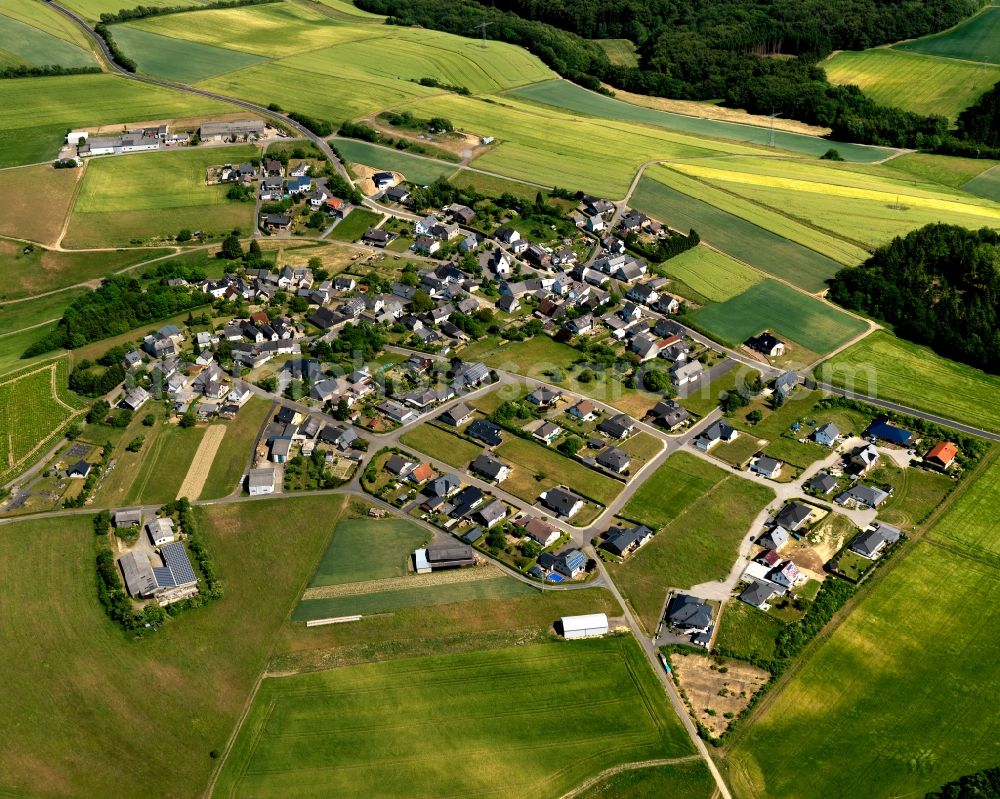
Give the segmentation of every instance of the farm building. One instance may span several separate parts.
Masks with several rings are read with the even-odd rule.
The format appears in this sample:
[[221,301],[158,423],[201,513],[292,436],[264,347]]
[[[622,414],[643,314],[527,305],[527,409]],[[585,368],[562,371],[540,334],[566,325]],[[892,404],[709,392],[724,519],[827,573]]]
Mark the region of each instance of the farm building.
[[199,137],[204,141],[245,141],[262,138],[265,128],[263,120],[257,119],[248,119],[222,122],[210,122],[202,124],[199,130]]
[[264,467],[250,470],[247,480],[248,493],[252,496],[258,496],[273,493],[275,488],[275,471],[273,467]]
[[160,546],[174,541],[175,537],[173,521],[168,517],[151,519],[146,525],[147,534],[153,546]]
[[414,560],[416,572],[419,574],[437,570],[467,567],[475,564],[474,550],[468,544],[449,543],[438,545],[432,545],[414,551]]
[[902,447],[908,446],[912,438],[912,433],[906,430],[890,424],[886,418],[882,417],[877,419],[871,423],[864,433],[865,437],[874,440],[879,440]]
[[126,510],[116,511],[113,515],[113,523],[116,528],[132,527],[141,525],[142,517],[142,512],[140,508],[133,510]]
[[562,617],[560,621],[564,637],[568,639],[576,639],[602,636],[608,634],[609,626],[607,615],[603,613]]

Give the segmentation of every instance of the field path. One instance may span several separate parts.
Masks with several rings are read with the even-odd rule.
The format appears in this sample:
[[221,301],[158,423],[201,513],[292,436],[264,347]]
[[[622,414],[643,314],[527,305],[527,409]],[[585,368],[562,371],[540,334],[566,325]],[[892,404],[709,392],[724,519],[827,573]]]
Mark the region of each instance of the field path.
[[206,430],[186,475],[178,491],[177,498],[186,497],[196,497],[200,496],[219,448],[228,428],[223,425],[213,425]]
[[583,793],[594,785],[614,775],[625,771],[638,770],[651,767],[675,765],[690,762],[700,761],[701,757],[695,754],[683,757],[670,759],[656,759],[622,764],[608,769],[591,778],[573,790],[563,795],[560,799],[572,799]]
[[480,581],[505,576],[504,572],[492,566],[442,571],[426,575],[409,575],[401,577],[393,577],[376,580],[313,587],[306,590],[302,600],[332,598],[361,595],[380,592],[430,587],[442,585]]

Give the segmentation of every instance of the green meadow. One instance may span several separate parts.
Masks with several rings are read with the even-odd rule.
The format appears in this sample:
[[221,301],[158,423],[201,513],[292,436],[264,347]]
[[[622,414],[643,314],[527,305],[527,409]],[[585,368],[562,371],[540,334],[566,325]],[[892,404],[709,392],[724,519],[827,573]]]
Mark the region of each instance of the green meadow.
[[259,63],[265,59],[259,56],[222,47],[200,44],[149,32],[129,25],[119,25],[114,28],[115,40],[124,51],[137,62],[140,72],[185,83],[192,83]]
[[992,4],[983,8],[979,13],[949,30],[935,35],[895,45],[895,49],[970,61],[977,61],[996,64],[1000,57],[1000,6]]
[[3,14],[0,6],[0,40],[3,44],[3,52],[14,59],[15,64],[34,66],[57,65],[68,68],[81,67],[96,67],[97,63],[91,51],[35,26]]

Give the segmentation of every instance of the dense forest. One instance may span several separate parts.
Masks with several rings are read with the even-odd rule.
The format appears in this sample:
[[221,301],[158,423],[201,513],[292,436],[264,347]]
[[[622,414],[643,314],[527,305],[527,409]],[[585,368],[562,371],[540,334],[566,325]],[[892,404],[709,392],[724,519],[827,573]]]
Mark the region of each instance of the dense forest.
[[125,333],[147,322],[154,322],[211,302],[211,296],[188,288],[153,284],[145,291],[137,280],[123,276],[106,278],[99,288],[76,299],[66,309],[56,328],[27,349],[22,357],[27,358],[59,348],[73,349],[91,342]]
[[927,793],[925,799],[1000,799],[1000,767],[994,767],[973,774],[964,776],[947,784],[938,790],[933,792]]
[[975,231],[944,224],[932,224],[895,239],[877,250],[863,265],[841,269],[831,283],[829,298],[846,307],[892,323],[898,336],[930,347],[940,354],[994,373],[1000,373],[1000,233],[987,228]]
[[[597,90],[602,81],[616,88],[643,94],[693,100],[722,100],[726,105],[764,114],[776,113],[832,129],[834,138],[883,145],[936,149],[947,136],[947,121],[941,117],[927,117],[876,104],[854,87],[834,87],[828,83],[818,62],[835,49],[859,49],[934,32],[955,24],[979,8],[977,0],[926,0],[917,4],[880,0],[776,0],[723,0],[684,2],[677,0],[584,0],[571,3],[563,0],[354,0],[360,8],[390,16],[390,24],[417,24],[461,35],[474,35],[474,25],[487,21],[489,37],[524,46],[565,77]],[[639,67],[612,64],[593,38],[628,38],[638,45]]]

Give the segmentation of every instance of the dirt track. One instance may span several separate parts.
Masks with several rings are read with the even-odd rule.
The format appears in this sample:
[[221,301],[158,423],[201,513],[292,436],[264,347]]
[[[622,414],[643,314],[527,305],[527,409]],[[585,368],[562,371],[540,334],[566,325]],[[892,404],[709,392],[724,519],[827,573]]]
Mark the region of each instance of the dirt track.
[[193,460],[177,494],[177,498],[186,497],[193,500],[199,497],[206,481],[218,450],[228,428],[224,425],[216,425],[208,427]]

